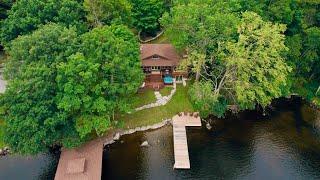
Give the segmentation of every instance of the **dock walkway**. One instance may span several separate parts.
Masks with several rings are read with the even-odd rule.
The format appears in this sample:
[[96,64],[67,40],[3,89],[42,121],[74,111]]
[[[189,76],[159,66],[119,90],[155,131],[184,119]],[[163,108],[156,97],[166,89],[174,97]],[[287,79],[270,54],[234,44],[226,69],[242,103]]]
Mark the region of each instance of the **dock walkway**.
[[201,126],[201,120],[198,114],[199,113],[191,113],[193,114],[188,113],[184,114],[185,113],[180,113],[180,114],[173,117],[173,131],[174,151],[175,161],[174,168],[177,169],[190,169],[190,164],[188,148],[187,142],[186,127],[189,126]]

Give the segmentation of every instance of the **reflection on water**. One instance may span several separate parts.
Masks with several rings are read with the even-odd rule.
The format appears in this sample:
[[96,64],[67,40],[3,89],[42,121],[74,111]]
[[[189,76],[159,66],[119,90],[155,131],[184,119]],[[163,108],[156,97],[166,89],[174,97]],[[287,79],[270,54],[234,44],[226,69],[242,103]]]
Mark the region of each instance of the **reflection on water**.
[[0,160],[0,180],[47,180],[54,179],[54,177],[56,166],[58,162],[58,155],[50,154],[43,154],[36,156],[32,157],[10,156],[1,157]]
[[[173,170],[174,159],[173,152],[172,127],[166,127],[159,130],[141,133],[125,136],[120,139],[124,142],[117,143],[105,148],[103,164],[103,175],[102,179],[320,179],[320,131],[319,126],[320,122],[320,113],[315,111],[304,105],[298,100],[292,101],[284,100],[280,103],[274,104],[274,109],[265,117],[256,111],[244,112],[236,117],[229,117],[224,120],[224,129],[218,132],[211,132],[205,129],[188,128],[188,141],[191,166],[191,170]],[[146,140],[152,145],[149,147],[140,147],[140,143]]]

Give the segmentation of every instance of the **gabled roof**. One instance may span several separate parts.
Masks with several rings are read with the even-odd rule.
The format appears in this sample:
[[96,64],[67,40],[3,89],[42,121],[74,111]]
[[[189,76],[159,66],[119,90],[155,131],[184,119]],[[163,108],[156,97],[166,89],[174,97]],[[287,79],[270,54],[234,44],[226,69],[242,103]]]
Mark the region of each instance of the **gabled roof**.
[[[179,54],[177,53],[175,48],[170,44],[141,44],[140,51],[141,49],[141,57],[143,66],[175,66],[179,64],[180,58]],[[160,57],[159,59],[153,59],[151,58],[155,55],[156,55]]]

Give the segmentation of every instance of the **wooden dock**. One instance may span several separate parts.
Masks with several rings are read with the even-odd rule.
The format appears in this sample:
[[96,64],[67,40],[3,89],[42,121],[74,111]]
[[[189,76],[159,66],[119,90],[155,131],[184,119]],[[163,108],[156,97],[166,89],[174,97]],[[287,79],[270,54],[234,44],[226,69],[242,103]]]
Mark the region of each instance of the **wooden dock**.
[[177,169],[190,169],[190,164],[188,148],[187,142],[186,127],[189,126],[201,126],[201,120],[199,116],[194,114],[199,114],[197,113],[191,113],[193,114],[188,113],[184,114],[185,113],[180,113],[180,117],[179,115],[174,116],[173,119],[173,131],[174,151],[175,161],[174,168]]

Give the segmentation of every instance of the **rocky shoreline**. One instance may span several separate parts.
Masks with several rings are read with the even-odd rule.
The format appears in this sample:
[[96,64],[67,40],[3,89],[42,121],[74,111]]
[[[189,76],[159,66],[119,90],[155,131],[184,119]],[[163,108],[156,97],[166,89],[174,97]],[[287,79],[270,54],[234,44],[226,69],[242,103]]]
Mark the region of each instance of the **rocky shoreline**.
[[10,149],[7,147],[2,148],[4,149],[0,149],[0,157],[5,156],[9,154],[10,154]]
[[172,123],[172,119],[166,119],[161,122],[157,123],[153,125],[138,127],[133,129],[125,130],[117,130],[110,135],[106,137],[104,141],[105,141],[104,146],[106,146],[112,144],[120,139],[121,136],[136,133],[134,132],[139,132],[143,131],[152,130],[158,129],[167,125],[171,125]]

